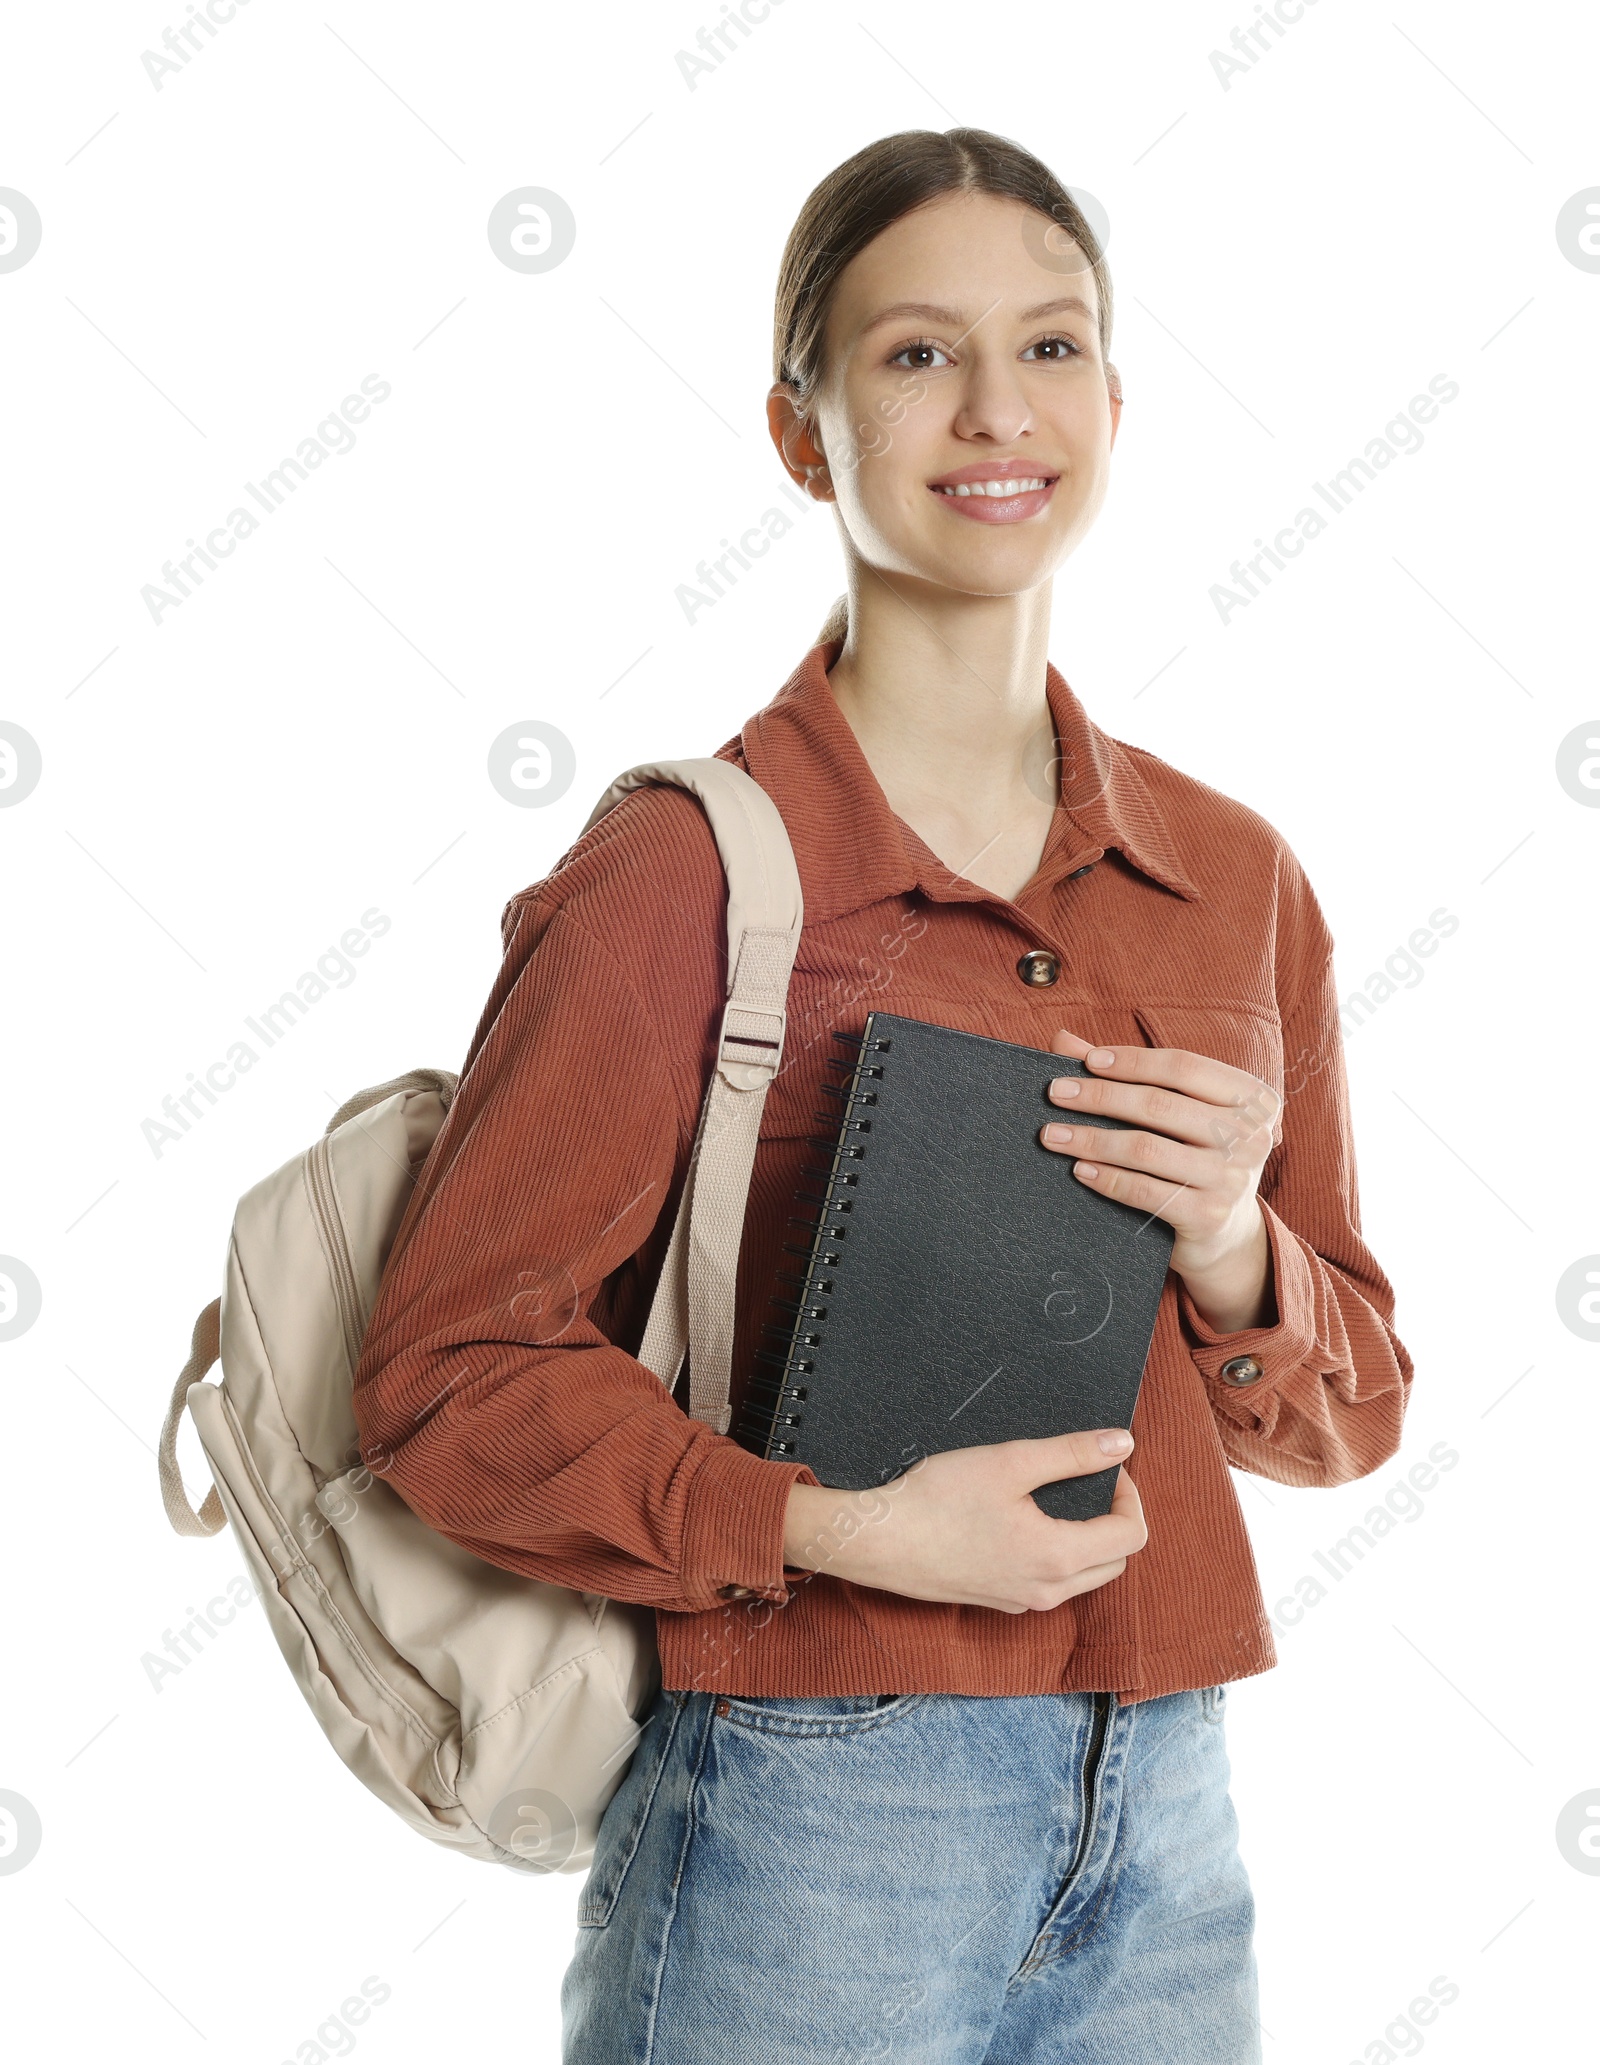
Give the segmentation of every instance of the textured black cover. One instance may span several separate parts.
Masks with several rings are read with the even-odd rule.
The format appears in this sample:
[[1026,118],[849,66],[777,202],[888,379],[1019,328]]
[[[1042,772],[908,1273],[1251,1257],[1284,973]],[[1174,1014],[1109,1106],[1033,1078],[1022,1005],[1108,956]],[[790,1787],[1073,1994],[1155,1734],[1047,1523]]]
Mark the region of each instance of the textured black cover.
[[[1131,1423],[1174,1236],[1168,1223],[1096,1193],[1073,1178],[1071,1157],[1044,1148],[1037,1132],[1050,1118],[1121,1130],[1126,1122],[1054,1106],[1047,1095],[1052,1078],[1089,1072],[1074,1058],[876,1011],[851,1054],[837,1139],[817,1142],[822,1169],[809,1197],[817,1231],[803,1245],[804,1275],[792,1278],[799,1309],[748,1388],[736,1438],[760,1455],[805,1461],[825,1486],[867,1489],[898,1475],[922,1453]],[[1116,1466],[1035,1489],[1035,1501],[1054,1518],[1086,1519],[1109,1511]]]

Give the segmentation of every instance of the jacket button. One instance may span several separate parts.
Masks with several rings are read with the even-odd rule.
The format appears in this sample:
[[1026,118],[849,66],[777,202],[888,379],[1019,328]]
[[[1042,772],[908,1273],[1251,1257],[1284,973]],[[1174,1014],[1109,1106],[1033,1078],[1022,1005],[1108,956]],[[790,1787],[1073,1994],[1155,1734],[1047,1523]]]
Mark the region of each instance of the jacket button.
[[1023,955],[1017,963],[1017,971],[1022,981],[1029,986],[1049,986],[1057,981],[1060,971],[1060,964],[1057,956],[1045,950],[1033,950]]
[[729,1600],[738,1598],[751,1596],[751,1588],[729,1583],[720,1588],[719,1596]]
[[1263,1370],[1256,1358],[1248,1355],[1233,1358],[1223,1364],[1219,1373],[1223,1380],[1230,1384],[1239,1386],[1251,1384],[1262,1376]]

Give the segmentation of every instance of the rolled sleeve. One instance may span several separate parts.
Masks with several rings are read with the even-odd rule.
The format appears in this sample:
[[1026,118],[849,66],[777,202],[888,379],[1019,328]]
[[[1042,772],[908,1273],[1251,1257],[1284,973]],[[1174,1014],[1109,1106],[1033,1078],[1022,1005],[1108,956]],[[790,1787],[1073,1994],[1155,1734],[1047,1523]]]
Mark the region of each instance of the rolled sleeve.
[[1280,1138],[1264,1168],[1258,1194],[1268,1236],[1277,1316],[1272,1324],[1221,1335],[1204,1321],[1181,1281],[1177,1297],[1181,1331],[1204,1384],[1229,1463],[1291,1485],[1330,1485],[1366,1475],[1397,1452],[1413,1372],[1411,1359],[1393,1329],[1394,1292],[1361,1232],[1353,1137],[1331,953],[1284,1024],[1285,1079]]

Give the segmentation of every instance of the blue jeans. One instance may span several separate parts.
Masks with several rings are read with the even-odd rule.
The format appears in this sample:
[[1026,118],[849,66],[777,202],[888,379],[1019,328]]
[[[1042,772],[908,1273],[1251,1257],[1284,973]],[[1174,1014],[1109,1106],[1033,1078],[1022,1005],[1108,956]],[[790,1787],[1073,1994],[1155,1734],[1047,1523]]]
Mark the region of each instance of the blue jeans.
[[986,1697],[938,1694],[772,1698],[661,1690],[601,1827],[593,1867],[580,1896],[578,1942],[561,1991],[565,2065],[855,2065],[886,2058],[929,2065],[1259,2065],[1252,1896],[1237,1850],[1222,1721],[1224,1687],[1122,1704],[1105,1692]]

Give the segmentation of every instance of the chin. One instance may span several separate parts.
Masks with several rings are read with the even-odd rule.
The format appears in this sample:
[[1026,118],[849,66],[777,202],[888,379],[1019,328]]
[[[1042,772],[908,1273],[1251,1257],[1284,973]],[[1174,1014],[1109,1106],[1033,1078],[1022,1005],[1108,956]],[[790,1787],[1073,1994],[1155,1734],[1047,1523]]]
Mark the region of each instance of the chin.
[[958,559],[947,555],[926,555],[917,567],[917,576],[932,585],[972,596],[998,599],[1019,595],[1049,584],[1063,554],[1007,553],[961,555]]

